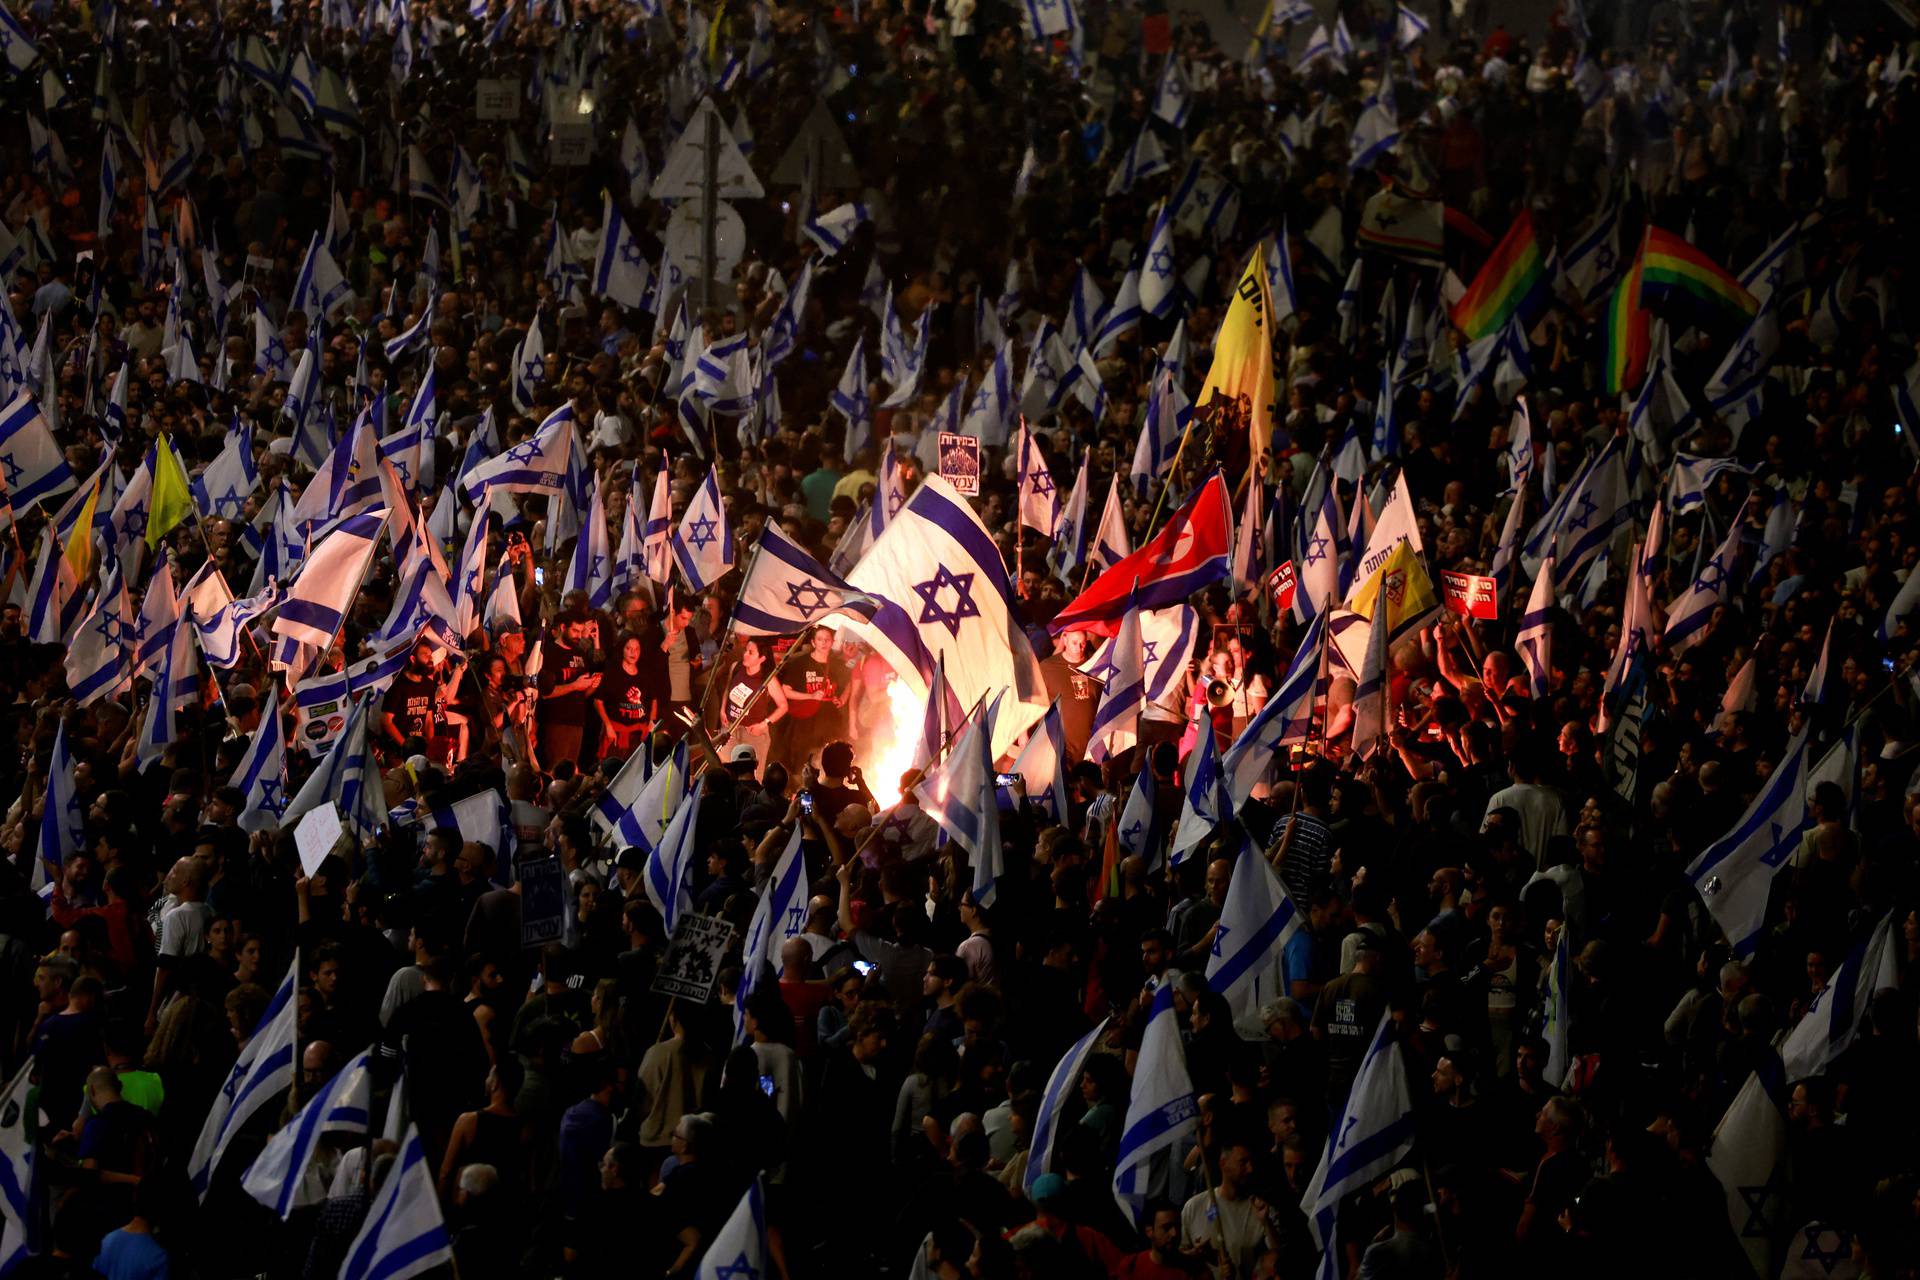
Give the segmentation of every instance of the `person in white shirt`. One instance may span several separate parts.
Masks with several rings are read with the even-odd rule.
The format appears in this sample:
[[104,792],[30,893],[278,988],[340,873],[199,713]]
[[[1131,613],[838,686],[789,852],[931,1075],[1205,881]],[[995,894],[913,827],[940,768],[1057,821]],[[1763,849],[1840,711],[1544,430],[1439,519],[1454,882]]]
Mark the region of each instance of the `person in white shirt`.
[[208,867],[192,857],[178,859],[168,874],[164,887],[175,901],[161,916],[157,947],[157,964],[146,1024],[147,1035],[151,1036],[157,1029],[159,1015],[172,990],[175,972],[184,961],[205,951],[207,934],[214,914],[204,901],[208,879]]
[[1556,788],[1539,783],[1539,761],[1545,754],[1544,749],[1529,749],[1524,743],[1509,756],[1509,772],[1514,784],[1489,797],[1481,830],[1487,828],[1487,819],[1499,809],[1512,809],[1519,818],[1519,834],[1522,847],[1535,858],[1537,869],[1545,870],[1546,845],[1553,836],[1569,834],[1570,822],[1566,805]]

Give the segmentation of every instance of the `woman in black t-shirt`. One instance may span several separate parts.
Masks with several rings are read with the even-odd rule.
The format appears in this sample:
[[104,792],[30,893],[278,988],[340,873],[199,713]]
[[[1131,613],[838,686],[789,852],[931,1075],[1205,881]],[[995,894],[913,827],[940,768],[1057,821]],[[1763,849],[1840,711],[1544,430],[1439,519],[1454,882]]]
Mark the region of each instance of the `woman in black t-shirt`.
[[769,680],[773,665],[770,641],[759,637],[747,637],[741,643],[739,653],[727,670],[722,687],[723,695],[720,706],[721,727],[734,726],[733,734],[722,746],[723,755],[740,743],[752,745],[762,763],[774,757],[776,739],[786,733],[783,725],[790,713],[785,691],[778,680]]
[[594,696],[594,706],[603,728],[602,755],[625,756],[642,739],[652,722],[657,708],[651,705],[640,668],[643,646],[637,637],[629,635],[620,642],[617,659],[609,665]]

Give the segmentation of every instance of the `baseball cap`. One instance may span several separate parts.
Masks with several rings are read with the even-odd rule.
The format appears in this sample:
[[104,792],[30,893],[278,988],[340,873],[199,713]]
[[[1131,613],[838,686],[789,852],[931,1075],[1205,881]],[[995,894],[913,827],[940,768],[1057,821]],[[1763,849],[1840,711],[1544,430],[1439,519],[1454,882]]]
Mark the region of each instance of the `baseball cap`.
[[1031,1200],[1036,1204],[1051,1200],[1056,1200],[1064,1196],[1067,1184],[1063,1176],[1056,1173],[1046,1173],[1036,1179],[1031,1190]]
[[644,871],[647,859],[645,854],[639,848],[630,846],[621,850],[615,859],[614,866],[616,870],[625,870],[637,872]]
[[757,763],[758,759],[757,751],[752,744],[742,743],[733,747],[729,754],[728,760],[730,764],[747,763]]

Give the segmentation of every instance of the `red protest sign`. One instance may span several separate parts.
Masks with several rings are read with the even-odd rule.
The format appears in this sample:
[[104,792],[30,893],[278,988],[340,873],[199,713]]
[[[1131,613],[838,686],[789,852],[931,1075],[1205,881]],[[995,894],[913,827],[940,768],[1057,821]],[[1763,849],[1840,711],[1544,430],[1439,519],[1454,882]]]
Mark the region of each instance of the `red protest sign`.
[[1267,576],[1267,586],[1275,600],[1277,608],[1284,610],[1291,608],[1295,592],[1295,574],[1292,562],[1288,560],[1281,563]]
[[1497,584],[1493,577],[1442,570],[1445,608],[1465,616],[1486,620],[1496,619],[1498,615]]

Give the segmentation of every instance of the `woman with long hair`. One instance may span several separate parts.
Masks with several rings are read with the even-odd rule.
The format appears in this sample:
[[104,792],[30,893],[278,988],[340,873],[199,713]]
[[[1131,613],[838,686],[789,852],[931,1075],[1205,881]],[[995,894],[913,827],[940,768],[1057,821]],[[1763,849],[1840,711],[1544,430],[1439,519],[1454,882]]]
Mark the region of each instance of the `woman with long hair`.
[[771,643],[763,637],[745,637],[723,679],[720,705],[721,727],[734,726],[730,738],[723,745],[723,755],[729,755],[734,745],[751,745],[762,763],[777,756],[785,747],[786,722],[791,711],[785,691],[778,679],[771,679],[774,667]]

